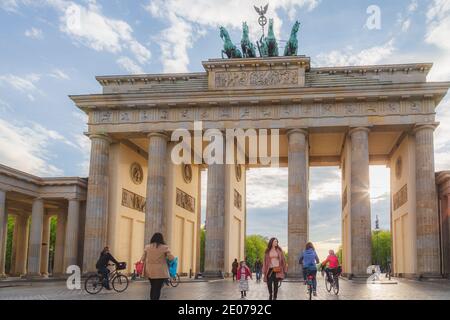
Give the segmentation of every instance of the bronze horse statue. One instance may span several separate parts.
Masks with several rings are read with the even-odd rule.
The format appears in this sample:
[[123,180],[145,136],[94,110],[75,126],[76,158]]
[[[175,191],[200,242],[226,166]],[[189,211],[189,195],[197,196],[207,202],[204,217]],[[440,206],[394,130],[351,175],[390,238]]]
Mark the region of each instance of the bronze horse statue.
[[248,26],[246,22],[244,22],[243,25],[243,36],[241,42],[241,46],[244,59],[245,58],[255,58],[256,56],[256,48],[252,42],[250,41],[249,34],[249,30]]
[[232,42],[228,32],[227,31],[222,25],[220,28],[220,37],[223,39],[224,43],[224,48],[222,51],[222,59],[224,59],[224,54],[226,54],[229,59],[240,58],[242,58],[242,54],[240,51]]
[[286,45],[284,53],[284,56],[296,56],[298,51],[298,43],[297,34],[299,30],[300,24],[297,20],[292,29],[291,34],[289,40]]

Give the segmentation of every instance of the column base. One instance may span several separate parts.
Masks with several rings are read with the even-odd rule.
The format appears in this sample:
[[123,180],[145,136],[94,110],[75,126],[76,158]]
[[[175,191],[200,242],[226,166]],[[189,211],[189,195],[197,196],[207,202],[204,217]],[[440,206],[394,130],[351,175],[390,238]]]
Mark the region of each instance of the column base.
[[204,278],[213,279],[224,279],[224,272],[222,271],[206,271],[202,273],[202,277]]
[[286,275],[286,279],[293,280],[302,280],[302,282],[304,278],[303,277],[303,272],[289,273],[289,271]]
[[0,280],[6,280],[8,277],[6,274],[0,274]]
[[29,273],[31,274],[27,274],[23,276],[22,275],[22,279],[30,280],[39,279],[45,279],[45,276],[41,275],[43,274],[37,273]]

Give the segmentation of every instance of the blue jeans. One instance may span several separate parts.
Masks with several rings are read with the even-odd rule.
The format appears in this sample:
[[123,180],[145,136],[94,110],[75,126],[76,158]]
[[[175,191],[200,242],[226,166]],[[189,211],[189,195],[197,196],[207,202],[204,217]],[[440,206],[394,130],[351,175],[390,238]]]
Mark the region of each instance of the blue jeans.
[[261,280],[262,275],[262,271],[260,270],[256,270],[256,280]]
[[110,287],[109,285],[109,281],[108,279],[110,271],[107,267],[103,267],[103,268],[98,269],[98,271],[103,277],[103,286],[107,289],[111,288]]
[[314,265],[314,267],[304,267],[303,270],[303,275],[306,282],[307,276],[307,275],[311,275],[313,276],[312,287],[313,285],[313,290],[316,291],[317,287],[317,278],[316,280],[317,273],[317,269]]

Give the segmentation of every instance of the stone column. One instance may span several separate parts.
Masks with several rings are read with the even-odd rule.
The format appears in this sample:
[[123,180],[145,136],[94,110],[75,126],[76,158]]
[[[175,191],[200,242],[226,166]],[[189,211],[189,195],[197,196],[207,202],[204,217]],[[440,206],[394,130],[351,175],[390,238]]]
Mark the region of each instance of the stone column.
[[294,129],[287,132],[288,138],[288,247],[289,257],[288,262],[289,268],[288,273],[289,277],[302,277],[302,267],[298,264],[299,253],[303,251],[308,240],[309,219],[308,215],[309,207],[309,165],[308,132],[301,129]]
[[83,265],[83,273],[94,272],[96,271],[95,265],[100,251],[106,246],[107,236],[108,203],[109,183],[109,158],[111,139],[106,135],[100,134],[90,135],[91,143],[91,150],[89,176],[88,184],[84,242]]
[[4,190],[0,190],[0,278],[6,278],[5,270],[6,256],[6,250],[7,230],[7,225],[8,215],[6,205],[6,193]]
[[155,232],[160,232],[167,238],[167,229],[165,211],[165,198],[166,176],[167,146],[168,136],[163,133],[154,132],[148,134],[149,142],[148,155],[149,153],[148,164],[148,171],[146,197],[146,213],[145,226],[144,241],[147,245]]
[[201,207],[202,201],[201,203],[202,185],[201,172],[201,168],[199,165],[198,170],[198,178],[197,199],[197,206],[196,210],[197,218],[197,228],[196,249],[196,261],[195,270],[196,274],[200,273],[201,271],[201,217],[201,211],[202,213]]
[[68,266],[77,264],[77,260],[78,252],[77,253],[78,245],[78,235],[79,217],[80,203],[78,199],[70,199],[68,208],[67,223],[65,232],[64,251],[64,269]]
[[66,227],[66,216],[65,212],[60,212],[67,209],[60,209],[57,216],[56,234],[55,245],[55,250],[53,270],[53,276],[60,276],[65,274],[65,270],[64,261],[65,252],[64,247],[65,247]]
[[14,266],[14,275],[19,276],[26,274],[26,260],[28,248],[28,216],[24,215],[17,215],[16,220],[16,225],[15,232],[17,231],[16,243],[15,244],[16,252]]
[[[205,230],[206,230],[205,239],[205,268],[204,275],[207,277],[222,277],[225,270],[224,262],[225,256],[225,202],[227,189],[225,179],[226,164],[222,161],[222,164],[212,164],[208,165],[207,180],[206,219]],[[222,135],[216,135],[213,139],[223,139]],[[226,159],[224,155],[223,161]]]
[[361,127],[350,130],[349,134],[351,139],[350,190],[350,227],[351,231],[350,235],[351,251],[351,273],[355,276],[367,276],[366,271],[368,266],[372,264],[372,259],[371,252],[372,248],[371,243],[371,216],[370,193],[369,164],[369,128]]
[[33,201],[32,208],[32,213],[31,228],[29,242],[28,266],[27,277],[41,276],[40,271],[41,249],[43,234],[44,203],[44,201],[42,198],[38,198]]
[[439,228],[436,187],[435,176],[434,153],[434,141],[433,137],[435,125],[423,125],[415,128],[416,162],[416,230],[417,262],[417,273],[422,276],[425,275],[440,275]]
[[45,215],[43,221],[42,243],[41,250],[40,272],[42,276],[48,276],[49,272],[49,258],[50,236],[50,222],[51,216],[49,215]]

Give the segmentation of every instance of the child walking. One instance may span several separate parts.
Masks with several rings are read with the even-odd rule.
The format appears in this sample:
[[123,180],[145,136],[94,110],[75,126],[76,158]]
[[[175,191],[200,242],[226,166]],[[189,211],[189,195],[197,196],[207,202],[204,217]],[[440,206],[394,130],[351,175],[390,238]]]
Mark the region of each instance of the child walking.
[[240,262],[240,266],[237,273],[237,279],[239,282],[239,289],[241,293],[241,299],[242,299],[247,296],[246,295],[247,291],[249,291],[249,287],[248,278],[252,279],[252,274],[249,268],[246,264],[245,261],[241,261],[243,262]]

